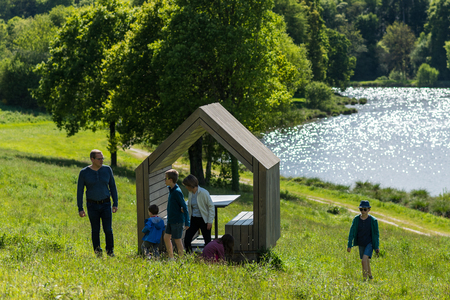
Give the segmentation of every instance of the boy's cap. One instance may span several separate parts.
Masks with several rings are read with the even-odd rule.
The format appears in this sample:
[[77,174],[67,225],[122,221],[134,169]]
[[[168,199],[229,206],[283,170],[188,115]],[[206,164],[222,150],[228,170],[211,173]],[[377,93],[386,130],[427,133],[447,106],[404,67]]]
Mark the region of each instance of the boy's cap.
[[371,208],[371,207],[368,200],[362,200],[360,203],[359,208]]

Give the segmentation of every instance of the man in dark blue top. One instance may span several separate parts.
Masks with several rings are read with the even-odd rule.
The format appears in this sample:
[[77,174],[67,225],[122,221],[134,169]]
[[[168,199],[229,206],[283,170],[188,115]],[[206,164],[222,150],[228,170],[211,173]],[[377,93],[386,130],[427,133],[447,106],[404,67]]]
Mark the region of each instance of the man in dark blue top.
[[[114,257],[114,244],[112,226],[112,212],[117,213],[118,201],[118,194],[112,170],[109,166],[103,166],[103,155],[101,151],[95,149],[90,152],[91,165],[82,169],[79,174],[77,189],[77,203],[80,218],[86,216],[83,207],[83,197],[84,187],[86,187],[86,197],[88,214],[91,225],[91,232],[93,247],[96,254],[100,257],[102,256],[102,249],[100,245],[100,222],[101,220],[106,242],[106,250],[108,255]],[[111,197],[113,200],[113,206],[111,210]]]
[[[179,257],[183,256],[184,250],[183,245],[181,240],[183,231],[188,229],[190,225],[190,220],[188,211],[183,194],[177,183],[179,174],[176,170],[172,169],[165,172],[165,182],[169,189],[169,194],[167,208],[167,224],[164,239],[169,258],[169,260],[174,260],[172,243],[170,242],[172,237],[177,248]],[[183,223],[185,225],[183,229]]]

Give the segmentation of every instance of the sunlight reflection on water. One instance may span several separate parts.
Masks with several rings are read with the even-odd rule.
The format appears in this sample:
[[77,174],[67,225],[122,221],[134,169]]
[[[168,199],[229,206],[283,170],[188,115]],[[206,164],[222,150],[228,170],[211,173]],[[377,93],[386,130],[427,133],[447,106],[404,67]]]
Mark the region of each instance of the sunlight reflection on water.
[[450,89],[420,88],[350,88],[341,94],[346,96],[369,99],[367,104],[355,106],[360,112],[351,115],[322,119],[315,122],[291,128],[285,131],[276,131],[266,134],[262,140],[281,160],[280,169],[282,175],[288,177],[296,177],[300,176],[313,177],[339,184],[351,185],[358,181],[369,181],[373,183],[380,183],[382,187],[393,187],[409,191],[413,189],[426,189],[433,195],[437,195],[449,187],[450,161],[449,153],[450,145]]

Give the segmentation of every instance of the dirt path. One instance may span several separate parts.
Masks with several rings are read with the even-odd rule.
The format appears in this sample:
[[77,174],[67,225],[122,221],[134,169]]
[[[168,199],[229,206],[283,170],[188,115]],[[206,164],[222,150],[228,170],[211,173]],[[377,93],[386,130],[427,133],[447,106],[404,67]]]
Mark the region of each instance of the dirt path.
[[[432,235],[436,235],[450,237],[450,234],[447,234],[431,230],[429,230],[415,224],[412,224],[406,221],[397,219],[378,212],[371,212],[372,215],[377,218],[378,221],[392,225],[408,231],[423,235],[431,236]],[[326,204],[330,204],[335,205],[346,208],[349,211],[356,214],[360,213],[360,212],[351,208],[344,204],[338,202],[323,198],[317,197],[313,197],[308,195],[304,195],[307,199],[313,201]],[[419,230],[413,229],[407,226],[415,227],[421,229]]]
[[134,156],[135,157],[139,159],[144,159],[150,155],[151,153],[144,150],[133,148],[131,147],[130,149],[126,149],[125,152],[127,152]]
[[[378,212],[372,212],[370,213],[378,219],[381,222],[395,226],[408,231],[427,236],[436,235],[450,237],[450,234],[447,234],[431,230],[429,230],[415,224],[412,224],[406,221],[397,219]],[[342,203],[323,198],[304,195],[309,200],[321,203],[335,205],[346,208],[349,211],[353,213],[358,214],[359,212]],[[144,150],[133,148],[131,148],[125,151],[129,152],[137,158],[142,159],[148,157],[151,153]],[[181,164],[173,164],[174,168],[179,168],[189,170],[188,166]],[[245,184],[252,184],[252,181],[247,179],[241,179],[241,182]],[[409,227],[414,227],[419,228],[419,230],[413,229]]]

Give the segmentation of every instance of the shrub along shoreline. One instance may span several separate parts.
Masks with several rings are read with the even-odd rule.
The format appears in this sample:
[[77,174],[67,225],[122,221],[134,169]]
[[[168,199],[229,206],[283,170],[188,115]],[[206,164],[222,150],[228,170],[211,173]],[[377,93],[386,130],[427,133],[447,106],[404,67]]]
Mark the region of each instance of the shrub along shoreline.
[[356,181],[354,187],[352,188],[346,185],[341,185],[323,181],[318,178],[313,178],[300,177],[296,178],[290,179],[302,185],[313,187],[321,188],[343,192],[351,194],[356,194],[364,196],[384,202],[390,202],[404,206],[413,209],[439,216],[450,218],[450,192],[446,192],[442,193],[438,196],[430,196],[430,193],[424,189],[414,189],[409,192],[389,187],[380,188],[380,184],[376,184],[368,182]]

